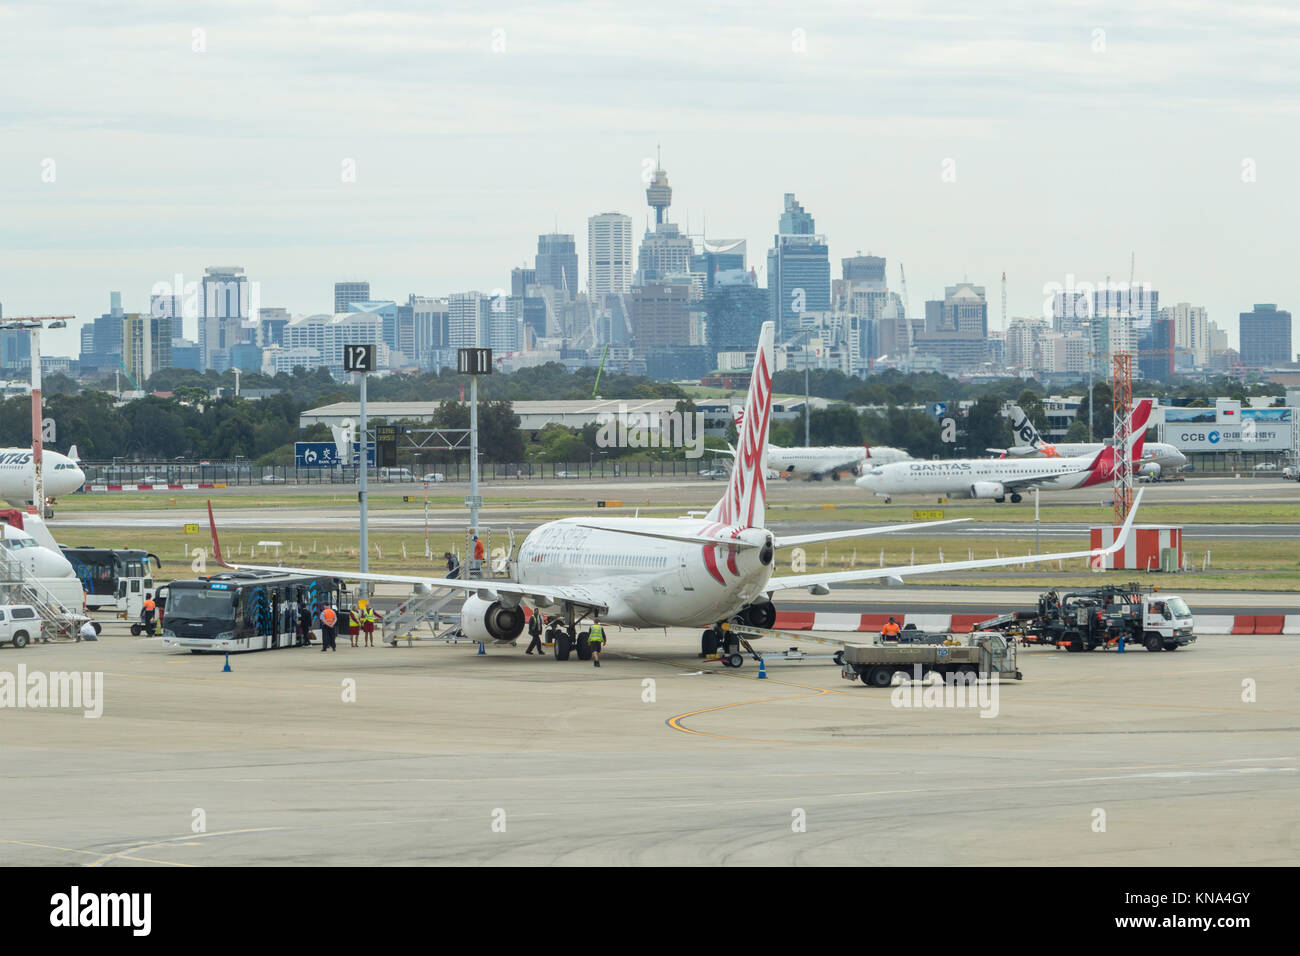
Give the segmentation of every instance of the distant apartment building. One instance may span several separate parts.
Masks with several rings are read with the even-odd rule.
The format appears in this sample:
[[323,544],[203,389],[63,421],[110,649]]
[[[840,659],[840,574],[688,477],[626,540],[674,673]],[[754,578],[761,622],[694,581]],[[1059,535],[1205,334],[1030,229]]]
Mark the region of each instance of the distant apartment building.
[[1041,341],[1051,330],[1048,320],[1041,318],[1012,318],[1009,322],[1005,335],[1005,360],[1008,368],[1030,372],[1043,370],[1043,359],[1040,348]]
[[620,213],[612,212],[591,216],[588,221],[588,291],[591,296],[626,294],[631,287],[634,269],[632,246],[632,222],[630,217]]
[[522,301],[503,296],[488,296],[476,291],[448,296],[448,318],[449,346],[454,349],[465,347],[483,347],[502,352],[518,351],[522,346]]
[[1175,348],[1179,350],[1186,350],[1191,357],[1194,367],[1203,368],[1209,364],[1211,348],[1207,310],[1201,306],[1194,306],[1184,302],[1170,307],[1160,308],[1159,317],[1173,322],[1173,336]]
[[1291,364],[1295,359],[1292,349],[1292,317],[1289,311],[1278,309],[1274,303],[1256,303],[1252,311],[1239,313],[1239,324],[1240,359],[1243,366],[1265,368]]
[[627,300],[632,332],[637,350],[643,352],[648,349],[698,344],[692,341],[690,312],[693,290],[689,282],[637,285],[629,291]]
[[988,313],[984,287],[965,282],[945,289],[945,299],[927,301],[923,333],[914,336],[913,346],[918,354],[934,356],[940,359],[942,370],[947,374],[956,374],[978,370],[994,362],[1003,343],[999,337],[996,351],[988,327]]
[[132,313],[123,316],[121,327],[121,344],[122,366],[142,389],[155,372],[172,366],[172,340],[173,320],[170,316],[156,317],[146,314]]
[[283,355],[293,352],[296,364],[310,370],[320,367],[327,367],[335,377],[343,377],[343,349],[345,345],[360,344],[376,344],[376,357],[379,368],[389,367],[390,359],[389,350],[383,338],[383,318],[375,313],[352,312],[337,314],[322,314],[294,317],[284,329],[282,350],[265,350],[263,357],[263,367],[281,368]]

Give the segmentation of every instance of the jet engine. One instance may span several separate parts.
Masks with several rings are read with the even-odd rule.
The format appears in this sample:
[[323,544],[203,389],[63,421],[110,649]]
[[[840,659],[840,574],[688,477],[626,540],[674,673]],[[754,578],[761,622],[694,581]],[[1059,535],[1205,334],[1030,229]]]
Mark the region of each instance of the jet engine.
[[514,641],[524,631],[525,617],[522,606],[508,607],[499,601],[489,602],[475,595],[470,595],[463,604],[460,615],[461,628],[464,634],[474,641]]
[[1150,461],[1142,464],[1137,470],[1137,475],[1153,478],[1158,478],[1161,473],[1161,466],[1156,461]]
[[984,481],[979,481],[974,483],[970,487],[970,497],[978,499],[995,499],[1004,497],[1006,493],[1002,482]]

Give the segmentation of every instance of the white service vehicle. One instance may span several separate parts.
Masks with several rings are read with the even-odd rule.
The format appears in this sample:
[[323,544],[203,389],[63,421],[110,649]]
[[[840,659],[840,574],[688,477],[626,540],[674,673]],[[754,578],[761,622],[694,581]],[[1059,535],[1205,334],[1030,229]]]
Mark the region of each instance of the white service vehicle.
[[2,604],[0,608],[0,644],[8,643],[17,648],[25,647],[29,643],[43,638],[42,621],[37,611],[33,606],[24,604]]

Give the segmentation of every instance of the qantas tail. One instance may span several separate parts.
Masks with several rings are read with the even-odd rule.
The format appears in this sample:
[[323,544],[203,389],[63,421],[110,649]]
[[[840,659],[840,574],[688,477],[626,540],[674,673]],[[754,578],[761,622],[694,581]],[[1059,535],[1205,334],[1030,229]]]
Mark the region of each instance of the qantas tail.
[[707,520],[728,526],[763,527],[765,518],[767,455],[771,405],[771,392],[774,357],[774,322],[765,322],[761,329],[748,393],[743,412],[738,420],[737,453],[725,493],[707,515]]

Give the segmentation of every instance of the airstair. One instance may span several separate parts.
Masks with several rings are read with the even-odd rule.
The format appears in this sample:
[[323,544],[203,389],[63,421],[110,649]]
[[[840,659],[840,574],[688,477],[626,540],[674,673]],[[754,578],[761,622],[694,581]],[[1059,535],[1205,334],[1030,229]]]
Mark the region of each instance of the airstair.
[[0,547],[0,597],[5,603],[33,605],[42,623],[42,640],[65,639],[80,640],[80,629],[89,618],[81,609],[69,608],[38,579],[28,573],[19,561],[6,548]]
[[[381,629],[381,639],[395,648],[400,640],[406,640],[409,647],[416,640],[426,639],[441,640],[447,643],[459,643],[463,638],[459,630],[459,614],[444,610],[449,603],[463,594],[462,590],[450,588],[428,588],[418,584],[415,593],[383,618]],[[429,632],[427,638],[420,632],[425,629]]]

